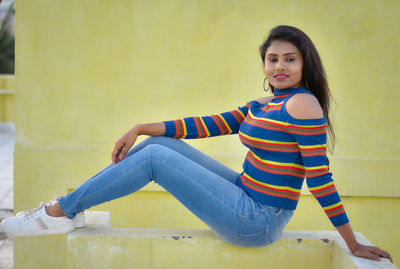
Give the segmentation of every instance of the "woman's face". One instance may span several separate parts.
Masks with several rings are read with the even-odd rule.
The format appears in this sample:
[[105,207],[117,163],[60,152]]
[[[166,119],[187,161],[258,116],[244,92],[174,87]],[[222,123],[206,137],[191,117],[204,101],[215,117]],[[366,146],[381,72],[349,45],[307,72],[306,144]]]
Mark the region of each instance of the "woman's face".
[[297,88],[303,86],[301,81],[302,77],[303,59],[301,54],[297,47],[291,43],[286,41],[274,40],[268,48],[266,52],[265,58],[264,71],[267,77],[269,83],[275,88],[280,89],[293,88]]

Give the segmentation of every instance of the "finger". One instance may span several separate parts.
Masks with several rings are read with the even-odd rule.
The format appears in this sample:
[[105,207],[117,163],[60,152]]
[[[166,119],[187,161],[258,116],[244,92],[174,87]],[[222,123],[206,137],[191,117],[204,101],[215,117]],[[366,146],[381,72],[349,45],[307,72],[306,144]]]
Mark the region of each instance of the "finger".
[[115,165],[116,164],[118,149],[116,145],[115,145],[111,155],[112,159],[112,163]]
[[125,144],[121,151],[119,158],[119,160],[123,160],[126,156],[126,155],[129,151],[133,145],[136,139],[133,139],[132,141]]
[[381,260],[379,256],[369,251],[365,251],[367,252],[363,252],[362,255],[363,257],[368,258],[372,260],[379,261]]
[[112,163],[115,165],[119,160],[119,156],[123,147],[125,146],[119,143],[116,143],[114,149],[112,153]]
[[373,253],[374,253],[380,256],[381,257],[388,258],[392,263],[392,259],[389,253],[377,247],[374,247],[373,249]]
[[117,153],[115,157],[115,164],[119,162],[120,160],[121,151],[122,149],[121,148],[117,150]]
[[392,258],[390,254],[389,253],[387,257],[384,257],[388,259],[389,259],[392,264],[393,262]]
[[129,150],[129,148],[125,146],[126,147],[122,148],[119,156],[119,160],[122,161],[125,157],[127,153]]
[[369,251],[375,254],[380,256],[381,255],[387,254],[385,253],[386,252],[382,250],[377,247],[373,246],[371,247],[369,247]]

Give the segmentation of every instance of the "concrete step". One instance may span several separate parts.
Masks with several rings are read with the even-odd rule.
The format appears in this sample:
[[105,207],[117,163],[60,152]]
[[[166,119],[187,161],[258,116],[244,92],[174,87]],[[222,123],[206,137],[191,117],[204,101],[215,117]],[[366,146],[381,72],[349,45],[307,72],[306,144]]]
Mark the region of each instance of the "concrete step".
[[[62,269],[91,268],[142,268],[146,269],[185,268],[195,269],[202,268],[233,268],[331,268],[335,269],[352,268],[397,268],[386,259],[377,262],[352,256],[337,232],[318,231],[286,231],[281,239],[270,246],[259,248],[242,248],[233,246],[222,241],[212,231],[203,229],[193,230],[184,229],[120,228],[110,226],[110,213],[104,212],[86,211],[85,216],[87,225],[68,234],[31,237],[14,237],[15,243],[25,246],[22,250],[15,252],[15,268],[58,268]],[[355,234],[361,243],[370,244],[359,232]],[[31,250],[39,247],[42,250],[31,256]]]
[[[86,212],[88,227],[76,230],[67,235],[66,242],[67,246],[65,259],[66,263],[65,268],[71,269],[80,268],[142,268],[146,269],[185,268],[233,268],[332,268],[336,269],[349,268],[396,268],[387,259],[377,262],[352,256],[337,232],[323,231],[316,232],[306,231],[286,231],[281,239],[270,246],[259,248],[243,248],[233,246],[222,241],[210,230],[164,229],[144,228],[113,228],[109,226],[109,215],[102,213]],[[370,244],[360,233],[356,233],[358,240],[365,244]]]
[[107,211],[86,211],[84,214],[85,221],[86,225],[84,229],[98,229],[111,228],[110,219],[110,213]]

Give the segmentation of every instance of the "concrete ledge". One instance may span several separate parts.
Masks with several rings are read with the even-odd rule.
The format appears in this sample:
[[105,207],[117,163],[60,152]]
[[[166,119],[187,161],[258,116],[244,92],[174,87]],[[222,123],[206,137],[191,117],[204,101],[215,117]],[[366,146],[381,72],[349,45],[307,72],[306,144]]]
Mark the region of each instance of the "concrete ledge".
[[15,90],[1,89],[0,90],[0,95],[13,95],[15,94]]
[[[206,230],[143,229],[127,228],[89,228],[73,231],[67,237],[67,247],[66,268],[207,268],[336,268],[397,268],[386,259],[377,262],[352,256],[337,232],[284,231],[282,238],[270,246],[259,248],[241,248],[230,245],[217,238],[212,231]],[[357,233],[357,239],[366,244],[370,243],[361,234]]]
[[15,124],[11,123],[0,122],[0,132],[10,133],[14,134],[14,125]]
[[[334,231],[284,231],[283,233],[282,240],[291,240],[296,239],[297,242],[301,239],[306,240],[314,240],[319,239],[323,242],[329,241],[333,242],[332,257],[332,268],[348,268],[341,263],[345,260],[351,260],[355,267],[354,268],[370,269],[375,268],[398,268],[387,259],[383,259],[379,262],[374,261],[367,259],[362,258],[352,255],[346,244],[338,232]],[[374,245],[366,239],[360,232],[354,232],[358,242],[365,245]]]
[[[107,211],[86,211],[84,215],[85,219],[86,227],[83,229],[88,230],[92,229],[93,230],[97,229],[99,232],[102,228],[103,229],[111,228],[110,219],[110,213]],[[75,230],[79,232],[80,229]]]

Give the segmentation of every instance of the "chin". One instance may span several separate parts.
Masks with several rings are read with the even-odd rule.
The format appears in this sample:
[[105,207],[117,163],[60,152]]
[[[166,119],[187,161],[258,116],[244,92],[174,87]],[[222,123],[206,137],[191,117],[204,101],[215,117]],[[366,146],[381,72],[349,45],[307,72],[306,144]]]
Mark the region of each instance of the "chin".
[[272,87],[274,87],[274,88],[282,90],[284,89],[291,88],[290,86],[286,85],[277,85]]
[[297,88],[302,87],[295,84],[277,84],[275,85],[271,84],[274,88],[282,90],[284,89],[293,88]]

